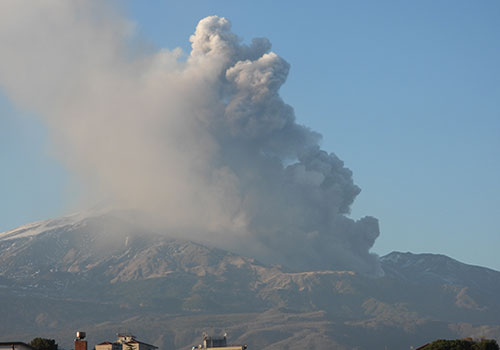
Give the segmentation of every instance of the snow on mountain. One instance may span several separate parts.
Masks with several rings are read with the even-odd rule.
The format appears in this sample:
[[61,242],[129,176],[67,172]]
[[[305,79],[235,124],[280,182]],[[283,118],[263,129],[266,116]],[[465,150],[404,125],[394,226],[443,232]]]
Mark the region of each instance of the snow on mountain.
[[[151,232],[134,223],[131,215],[109,211],[94,211],[31,224],[0,234],[0,309],[24,314],[14,322],[0,323],[2,329],[29,329],[35,320],[36,332],[46,331],[46,323],[57,327],[80,327],[83,318],[88,326],[107,321],[111,324],[120,324],[134,315],[144,321],[149,331],[161,338],[164,330],[150,318],[183,315],[187,323],[167,339],[173,339],[180,334],[190,341],[184,330],[201,321],[202,316],[241,322],[234,332],[240,332],[243,339],[257,333],[265,344],[290,344],[289,349],[300,349],[292,342],[287,342],[287,335],[295,332],[282,322],[283,314],[296,321],[297,330],[307,324],[320,338],[322,347],[335,342],[351,347],[380,349],[389,335],[398,335],[393,345],[403,342],[410,347],[412,336],[420,343],[428,337],[447,336],[472,336],[485,329],[492,334],[500,329],[500,304],[497,297],[500,293],[500,272],[461,263],[443,255],[393,252],[379,259],[386,275],[375,279],[349,271],[320,271],[298,272],[279,266],[268,266],[253,259],[191,241],[168,237],[167,233]],[[85,316],[76,321],[70,316],[75,308]],[[366,339],[366,345],[359,344],[356,339]],[[357,335],[347,339],[338,334]]]
[[69,216],[59,219],[46,220],[30,223],[2,233],[0,233],[0,241],[11,240],[30,237],[35,236],[50,230],[56,229],[73,224],[79,221],[73,216]]
[[75,213],[59,218],[40,221],[35,222],[20,226],[8,231],[0,233],[0,241],[11,240],[30,237],[62,228],[69,230],[72,228],[76,228],[81,225],[85,220],[89,218],[101,216],[109,213],[112,209],[102,208],[94,208],[89,210]]

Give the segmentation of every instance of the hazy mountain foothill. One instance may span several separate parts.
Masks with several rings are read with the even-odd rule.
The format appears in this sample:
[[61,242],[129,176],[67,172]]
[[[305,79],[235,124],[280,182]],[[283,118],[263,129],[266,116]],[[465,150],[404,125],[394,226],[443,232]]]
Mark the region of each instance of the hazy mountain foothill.
[[371,277],[349,271],[296,271],[284,266],[264,264],[250,257],[239,255],[211,246],[171,237],[131,226],[119,215],[107,214],[79,215],[31,224],[0,234],[0,330],[0,341],[28,341],[35,337],[54,338],[62,348],[71,349],[75,330],[86,330],[90,346],[106,340],[113,340],[116,332],[127,331],[162,349],[187,349],[199,342],[203,331],[216,334],[228,332],[230,342],[248,344],[249,349],[318,349],[328,347],[332,349],[406,349],[419,346],[437,339],[452,339],[466,337],[500,339],[500,272],[481,267],[464,264],[443,255],[393,252],[379,259],[385,276]]

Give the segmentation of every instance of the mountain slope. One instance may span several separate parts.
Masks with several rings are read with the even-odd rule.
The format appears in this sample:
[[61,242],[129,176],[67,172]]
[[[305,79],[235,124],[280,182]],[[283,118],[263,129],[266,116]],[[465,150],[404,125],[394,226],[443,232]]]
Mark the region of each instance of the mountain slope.
[[296,349],[310,347],[377,349],[419,345],[438,337],[477,336],[484,335],[500,339],[500,302],[496,296],[500,294],[500,272],[464,264],[444,256],[394,252],[380,259],[386,276],[379,278],[369,278],[350,271],[323,271],[295,272],[279,266],[267,266],[253,259],[197,243],[151,232],[133,224],[123,215],[109,212],[74,216],[27,225],[0,235],[0,306],[3,313],[11,317],[0,319],[1,337],[12,339],[12,334],[27,338],[52,335],[69,348],[72,332],[77,329],[87,329],[92,343],[112,338],[113,334],[124,327],[133,331],[162,347],[185,348],[197,342],[202,331],[230,331],[234,340],[265,349]]

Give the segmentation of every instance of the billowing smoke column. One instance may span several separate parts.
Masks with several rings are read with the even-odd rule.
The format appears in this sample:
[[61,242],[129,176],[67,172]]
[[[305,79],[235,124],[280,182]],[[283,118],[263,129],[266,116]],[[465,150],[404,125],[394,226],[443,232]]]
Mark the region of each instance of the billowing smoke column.
[[100,1],[25,2],[17,1],[0,1],[0,45],[2,52],[0,63],[0,83],[5,93],[19,106],[35,111],[48,124],[54,151],[93,193],[113,198],[115,206],[140,210],[154,220],[151,224],[169,234],[195,239],[259,258],[266,262],[280,263],[299,270],[318,269],[350,269],[369,274],[380,273],[377,257],[369,252],[379,234],[376,218],[368,217],[355,221],[346,216],[360,190],[353,182],[351,172],[336,155],[321,150],[319,146],[320,135],[296,123],[293,109],[280,98],[279,91],[289,72],[289,64],[270,50],[271,46],[267,39],[254,39],[250,45],[244,45],[231,30],[230,21],[214,16],[202,19],[191,37],[192,51],[185,60],[180,50],[153,52],[140,51],[131,25],[116,15],[112,8]]

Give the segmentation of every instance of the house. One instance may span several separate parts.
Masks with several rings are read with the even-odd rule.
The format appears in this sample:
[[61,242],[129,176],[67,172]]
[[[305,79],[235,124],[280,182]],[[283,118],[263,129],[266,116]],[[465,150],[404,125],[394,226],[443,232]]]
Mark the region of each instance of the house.
[[426,343],[428,344],[425,344],[416,348],[415,350],[424,350],[429,344],[430,346],[430,343]]
[[205,333],[203,336],[203,344],[201,344],[197,347],[193,347],[192,350],[206,350],[210,349],[217,350],[246,350],[248,345],[227,345],[227,333],[222,337],[209,336]]
[[129,334],[118,334],[118,339],[112,343],[107,341],[96,345],[94,350],[155,350],[159,348],[156,346],[139,341],[133,335]]
[[95,348],[95,350],[122,350],[122,344],[118,343],[112,343],[107,341],[96,345]]
[[34,350],[34,348],[27,344],[22,342],[0,342],[0,350]]

